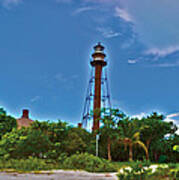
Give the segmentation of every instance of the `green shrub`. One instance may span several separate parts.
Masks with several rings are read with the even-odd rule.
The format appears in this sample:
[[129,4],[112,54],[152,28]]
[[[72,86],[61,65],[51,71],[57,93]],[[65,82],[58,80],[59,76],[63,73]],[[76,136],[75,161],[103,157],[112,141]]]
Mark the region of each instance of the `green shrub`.
[[53,145],[49,139],[48,135],[42,132],[44,131],[28,128],[23,128],[19,129],[14,129],[10,132],[5,134],[2,138],[0,142],[0,157],[2,158],[11,159],[9,158],[16,159],[27,158],[30,156],[41,158],[45,156],[46,152],[48,152],[53,146]]
[[85,153],[81,153],[83,154],[76,154],[69,157],[65,159],[65,160],[62,165],[64,169],[76,169],[85,170],[91,172],[113,172],[117,171],[117,170],[113,164],[108,161],[104,159],[102,159],[91,154]]
[[4,160],[0,160],[0,169],[12,169],[26,171],[32,171],[45,170],[49,170],[58,168],[57,164],[50,162],[46,161],[46,160],[34,158],[30,157],[29,159],[21,159],[17,160],[17,159]]
[[67,154],[65,153],[61,153],[59,157],[58,158],[58,162],[61,164],[64,162],[67,157]]
[[169,163],[168,165],[170,169],[174,169],[177,168],[177,164],[175,163]]

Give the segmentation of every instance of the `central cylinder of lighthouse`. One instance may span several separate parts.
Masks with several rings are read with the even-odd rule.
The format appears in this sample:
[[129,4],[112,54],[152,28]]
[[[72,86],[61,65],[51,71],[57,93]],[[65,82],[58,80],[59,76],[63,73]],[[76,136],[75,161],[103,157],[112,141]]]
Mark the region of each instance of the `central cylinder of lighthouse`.
[[95,85],[94,100],[94,106],[93,104],[94,108],[93,106],[94,111],[93,124],[93,130],[95,130],[99,129],[99,120],[100,116],[101,102],[101,80],[102,70],[102,66],[99,64],[95,66]]
[[95,52],[92,54],[93,60],[91,63],[91,64],[95,69],[95,81],[94,96],[93,113],[93,125],[92,130],[95,131],[99,129],[100,125],[100,118],[101,112],[100,114],[101,108],[101,82],[103,67],[107,65],[106,61],[104,61],[104,59],[106,56],[103,51],[104,49],[104,47],[99,43],[98,45],[94,47]]

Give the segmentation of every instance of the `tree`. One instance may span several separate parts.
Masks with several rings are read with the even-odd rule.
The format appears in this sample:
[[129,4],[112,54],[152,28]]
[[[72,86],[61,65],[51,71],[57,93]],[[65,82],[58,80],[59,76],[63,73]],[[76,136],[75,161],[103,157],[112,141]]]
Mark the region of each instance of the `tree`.
[[59,142],[60,142],[64,139],[67,134],[67,133],[70,128],[70,126],[65,122],[60,121],[62,120],[58,120],[58,122],[43,121],[43,122],[36,121],[32,124],[31,128],[34,129],[38,129],[42,131],[44,131],[42,132],[49,136],[50,141],[54,143]]
[[69,155],[71,155],[77,152],[83,153],[81,152],[86,152],[88,148],[90,140],[90,135],[86,130],[79,128],[72,128],[70,129],[69,129],[66,136],[62,142],[62,147],[61,145],[63,152],[64,152],[68,154]]
[[145,143],[148,150],[148,152],[151,145],[152,144],[154,155],[156,160],[158,159],[159,155],[155,149],[159,144],[160,146],[160,141],[166,136],[164,135],[170,134],[174,134],[177,129],[176,125],[173,124],[173,122],[165,122],[164,120],[164,116],[159,114],[155,112],[150,115],[146,117],[144,117],[140,120],[140,124],[141,140]]
[[53,147],[47,135],[42,132],[41,130],[37,130],[30,128],[21,128],[20,130],[14,129],[10,132],[5,134],[0,142],[0,150],[1,154],[0,155],[7,158],[27,158],[28,156],[43,157],[44,157],[44,154]]
[[0,108],[0,138],[1,140],[2,136],[8,132],[11,132],[13,128],[16,128],[17,127],[16,120],[16,119],[11,116],[7,115],[5,110],[2,108]]
[[125,117],[125,114],[117,109],[107,109],[103,108],[101,112],[101,116],[100,121],[101,119],[102,127],[100,129],[100,133],[102,138],[105,139],[107,139],[107,152],[108,160],[112,161],[111,150],[112,139],[113,141],[118,138],[119,132],[117,124],[117,122],[121,119]]
[[31,128],[37,130],[41,130],[49,139],[52,144],[52,146],[50,150],[46,153],[47,158],[56,159],[60,156],[61,153],[63,153],[64,145],[62,145],[64,140],[66,137],[68,133],[68,130],[72,128],[67,124],[67,123],[60,120],[57,121],[59,122],[44,121],[42,122],[36,121],[32,124]]
[[4,108],[0,108],[0,115],[4,114],[5,116],[6,114],[6,110],[5,112]]
[[140,129],[138,121],[138,119],[129,119],[128,117],[124,119],[118,122],[118,123],[120,130],[120,137],[119,139],[120,143],[124,144],[125,148],[126,151],[128,146],[129,148],[129,161],[133,161],[133,146],[136,145],[137,145],[144,149],[144,150],[146,154],[146,159],[149,159],[148,151],[145,145],[140,139]]

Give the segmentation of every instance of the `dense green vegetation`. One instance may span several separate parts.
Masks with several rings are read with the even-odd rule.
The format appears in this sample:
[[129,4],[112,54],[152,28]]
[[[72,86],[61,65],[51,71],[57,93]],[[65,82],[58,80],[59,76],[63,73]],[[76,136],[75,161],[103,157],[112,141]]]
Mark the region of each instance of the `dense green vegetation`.
[[[177,126],[171,122],[164,121],[164,116],[155,112],[139,120],[138,118],[132,118],[126,115],[118,109],[107,110],[105,109],[101,111],[101,119],[100,119],[102,126],[98,132],[91,133],[83,129],[71,126],[65,122],[60,121],[56,122],[49,121],[43,122],[35,121],[31,127],[18,129],[16,127],[16,122],[14,118],[7,115],[5,111],[1,107],[0,112],[0,169],[9,168],[27,170],[41,170],[61,168],[72,169],[84,169],[93,172],[101,172],[116,171],[119,167],[116,162],[125,162],[129,161],[134,162],[138,160],[143,161],[148,160],[153,163],[175,163],[179,162],[179,154],[178,150],[179,140],[179,135],[176,134]],[[99,158],[95,157],[96,149],[96,133],[100,134],[99,145]]]
[[11,171],[9,172],[16,170],[16,171],[25,172],[33,171],[48,170],[56,169],[60,168],[60,167],[58,163],[54,161],[50,161],[43,159],[36,158],[30,157],[26,159],[11,159],[7,160],[3,159],[0,160],[0,169],[3,171]]
[[166,180],[170,179],[173,180],[177,180],[179,177],[179,164],[152,164],[148,161],[144,161],[144,162],[137,161],[137,162],[128,163],[121,165],[121,167],[118,172],[118,174],[117,174],[120,180]]
[[7,115],[5,110],[2,108],[0,108],[0,140],[2,136],[8,132],[11,132],[13,128],[16,128],[16,119],[11,116],[9,116]]
[[91,154],[85,153],[81,153],[83,154],[75,154],[65,159],[62,165],[64,169],[78,169],[85,170],[91,172],[113,172],[117,171],[117,167],[113,165],[113,164],[106,160],[95,156]]

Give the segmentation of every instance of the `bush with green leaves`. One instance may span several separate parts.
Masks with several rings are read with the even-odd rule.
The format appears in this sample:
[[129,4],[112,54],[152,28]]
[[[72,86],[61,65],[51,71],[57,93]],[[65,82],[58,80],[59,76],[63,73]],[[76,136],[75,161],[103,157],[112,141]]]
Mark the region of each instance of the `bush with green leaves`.
[[91,154],[85,153],[81,153],[83,154],[75,154],[65,159],[65,160],[62,165],[64,169],[74,169],[85,170],[89,172],[113,172],[117,171],[117,170],[113,164],[108,161],[104,159],[102,159]]
[[61,164],[64,162],[67,157],[67,154],[65,153],[61,153],[59,157],[58,158],[58,162]]
[[12,131],[12,129],[17,127],[16,120],[14,117],[7,115],[5,110],[2,108],[0,108],[0,140],[2,136],[7,133]]
[[34,157],[30,157],[27,159],[22,159],[16,160],[18,159],[2,160],[1,158],[0,163],[0,169],[12,169],[22,171],[30,171],[47,170],[58,169],[58,165],[54,162],[49,162],[45,160],[41,159],[33,158]]
[[27,158],[30,156],[32,156],[40,158],[44,157],[45,153],[49,151],[53,145],[52,144],[49,139],[47,135],[45,134],[40,130],[33,129],[29,128],[23,128],[19,130],[15,129],[14,130],[10,132],[5,134],[2,138],[0,142],[0,157],[2,157],[6,159],[13,158]]
[[70,128],[67,132],[66,136],[63,140],[61,146],[62,151],[68,154],[68,156],[72,155],[78,152],[81,153],[87,152],[88,148],[91,144],[90,145],[91,139],[95,137],[84,129],[80,128]]

